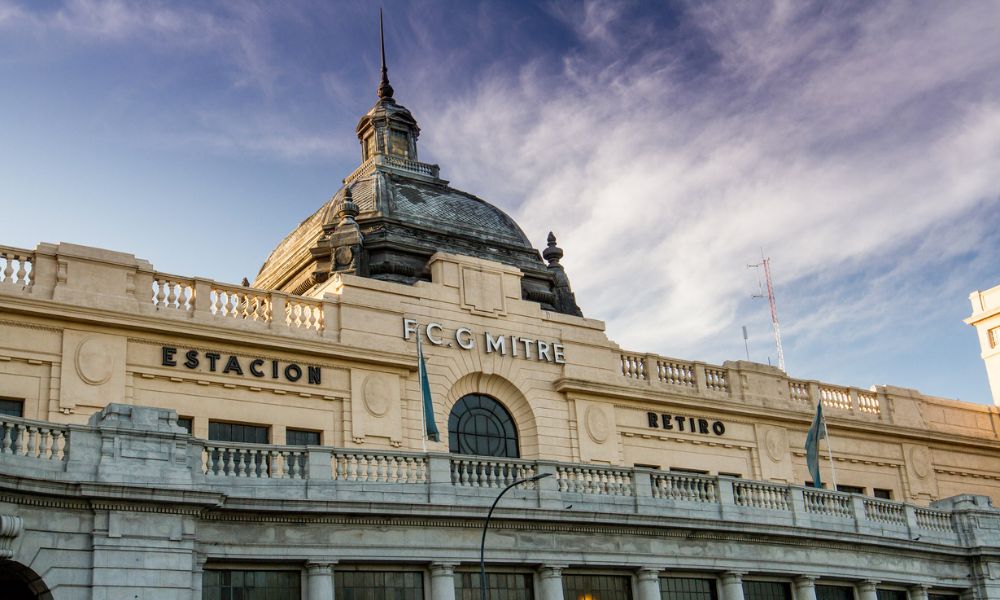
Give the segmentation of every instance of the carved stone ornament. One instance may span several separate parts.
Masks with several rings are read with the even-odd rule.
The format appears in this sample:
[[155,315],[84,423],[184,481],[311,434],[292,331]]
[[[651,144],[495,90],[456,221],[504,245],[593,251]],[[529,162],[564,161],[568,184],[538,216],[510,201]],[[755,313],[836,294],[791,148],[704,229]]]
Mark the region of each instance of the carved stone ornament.
[[931,471],[931,466],[929,453],[927,449],[923,447],[913,447],[910,451],[909,456],[910,460],[910,464],[915,475],[922,479],[928,477]]
[[389,386],[383,376],[373,374],[366,377],[363,387],[363,398],[366,409],[375,417],[381,417],[385,415],[389,408],[391,396]]
[[611,427],[606,413],[602,408],[591,405],[585,411],[584,419],[589,437],[595,442],[599,444],[605,443],[608,439],[610,435]]
[[788,444],[786,432],[782,429],[769,429],[765,435],[765,447],[768,457],[775,462],[781,462],[787,456],[788,450]]
[[101,385],[107,382],[112,376],[114,367],[114,361],[110,351],[100,339],[95,337],[87,337],[79,344],[76,354],[75,366],[78,374],[82,380],[91,385]]

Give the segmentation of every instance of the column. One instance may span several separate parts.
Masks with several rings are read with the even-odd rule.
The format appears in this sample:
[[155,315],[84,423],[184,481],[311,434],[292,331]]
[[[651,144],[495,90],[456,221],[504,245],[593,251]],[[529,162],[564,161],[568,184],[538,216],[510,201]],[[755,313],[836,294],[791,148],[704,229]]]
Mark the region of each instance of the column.
[[539,569],[540,583],[540,600],[563,600],[563,589],[561,577],[561,572],[565,565],[544,565]]
[[881,582],[877,580],[866,580],[857,584],[858,600],[877,600],[876,585]]
[[192,592],[191,596],[192,600],[202,600],[203,594],[203,582],[204,572],[203,567],[208,558],[204,555],[196,553],[193,555],[192,568],[192,584],[191,586]]
[[333,572],[333,568],[335,561],[327,562],[306,562],[307,580],[306,600],[334,600]]
[[732,571],[727,571],[721,575],[722,600],[744,600],[742,584],[742,577],[746,572]]
[[638,596],[637,600],[661,600],[659,577],[660,573],[660,569],[653,567],[644,567],[639,569],[637,574],[638,584]]
[[928,600],[928,594],[929,586],[925,584],[917,584],[909,588],[909,600]]
[[454,563],[432,563],[430,568],[431,600],[455,600]]
[[795,593],[796,600],[816,600],[815,580],[819,577],[811,575],[803,575],[795,579],[796,595]]

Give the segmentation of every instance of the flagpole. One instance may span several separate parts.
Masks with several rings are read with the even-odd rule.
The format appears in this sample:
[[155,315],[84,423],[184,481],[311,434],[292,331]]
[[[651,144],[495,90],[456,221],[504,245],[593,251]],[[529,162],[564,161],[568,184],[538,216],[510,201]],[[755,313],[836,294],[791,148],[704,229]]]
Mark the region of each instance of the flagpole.
[[419,357],[422,356],[422,347],[419,328],[419,325],[416,333],[417,342],[418,356],[418,387],[421,387],[421,400],[420,404],[421,424],[421,430],[422,450],[425,454],[427,451],[427,434],[425,410],[423,396],[422,384],[424,377],[424,362]]
[[828,452],[830,462],[833,487],[833,491],[837,491],[837,486],[836,473],[832,451],[831,439],[828,431],[824,414],[822,418],[822,423],[824,431],[824,436],[827,440]]

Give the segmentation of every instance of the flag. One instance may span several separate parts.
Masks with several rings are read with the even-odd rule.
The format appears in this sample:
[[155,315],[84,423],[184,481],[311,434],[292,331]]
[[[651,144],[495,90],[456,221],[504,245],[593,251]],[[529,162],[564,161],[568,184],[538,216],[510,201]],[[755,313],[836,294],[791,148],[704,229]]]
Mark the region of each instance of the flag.
[[420,336],[418,331],[417,337],[418,361],[418,370],[422,399],[426,439],[434,441],[439,441],[439,432],[435,424],[432,400]]
[[817,488],[822,488],[819,465],[819,440],[826,437],[826,429],[824,421],[822,406],[822,401],[817,403],[817,411],[807,434],[805,445],[806,451],[807,466],[813,482],[813,486]]

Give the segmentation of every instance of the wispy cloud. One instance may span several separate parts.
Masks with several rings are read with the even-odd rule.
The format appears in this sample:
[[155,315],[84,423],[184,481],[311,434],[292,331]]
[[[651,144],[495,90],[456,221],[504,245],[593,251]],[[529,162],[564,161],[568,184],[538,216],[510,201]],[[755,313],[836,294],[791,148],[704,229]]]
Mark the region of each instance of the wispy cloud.
[[[795,284],[821,276],[833,286],[852,276],[902,283],[899,271],[869,272],[861,264],[866,257],[892,261],[930,229],[1000,196],[1000,80],[1000,47],[996,43],[1000,8],[990,4],[864,4],[832,7],[824,3],[695,3],[682,15],[678,30],[690,39],[658,39],[656,31],[615,21],[627,18],[611,4],[590,1],[579,11],[559,14],[574,26],[579,42],[558,73],[528,65],[514,76],[497,74],[432,114],[425,130],[449,175],[472,190],[494,190],[536,241],[551,227],[558,228],[568,270],[587,314],[608,318],[610,334],[632,348],[716,359],[728,358],[717,339],[746,319],[749,288],[746,267],[764,247],[773,258],[787,315],[810,320],[809,334],[789,322],[789,334],[846,340],[892,310],[899,297],[877,292],[844,304],[842,296],[802,297]],[[939,261],[971,244],[948,244],[951,235],[982,239],[983,231],[956,226],[936,235],[941,245],[907,258],[905,275],[924,286],[927,278],[914,264],[915,256]]]

